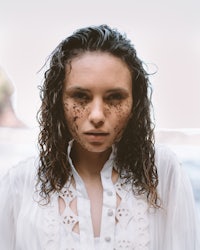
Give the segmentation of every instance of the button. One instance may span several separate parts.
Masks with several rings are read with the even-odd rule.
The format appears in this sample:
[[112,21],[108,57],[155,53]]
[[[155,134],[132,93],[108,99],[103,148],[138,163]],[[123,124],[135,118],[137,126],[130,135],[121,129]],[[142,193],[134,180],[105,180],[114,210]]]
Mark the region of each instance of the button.
[[112,209],[109,209],[107,215],[109,216],[113,216],[113,212]]
[[114,195],[113,194],[113,192],[111,191],[107,191],[107,195],[110,196]]
[[105,241],[108,242],[112,241],[111,240],[111,237],[107,236],[106,238],[105,236]]

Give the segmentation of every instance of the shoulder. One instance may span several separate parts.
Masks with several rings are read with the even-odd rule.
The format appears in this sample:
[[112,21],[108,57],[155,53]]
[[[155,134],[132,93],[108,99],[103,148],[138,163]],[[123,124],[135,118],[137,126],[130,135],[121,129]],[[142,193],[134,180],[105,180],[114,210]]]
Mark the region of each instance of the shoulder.
[[158,188],[162,191],[166,192],[168,188],[174,186],[178,187],[180,183],[182,177],[183,171],[182,165],[181,165],[177,156],[168,146],[159,144],[161,145],[156,145],[155,150],[155,163],[157,168],[159,185],[158,184]]
[[174,151],[173,151],[167,146],[162,144],[159,144],[155,145],[155,161],[158,173],[159,174],[179,171],[179,170],[181,167],[179,160],[177,156]]
[[168,161],[177,160],[177,156],[174,151],[173,151],[167,146],[163,144],[156,144],[155,147],[155,152],[156,162],[164,161]]
[[178,158],[176,154],[168,147],[164,145],[157,145],[156,148],[156,164],[158,175],[158,192],[160,196],[160,197],[165,205],[169,203],[169,200],[173,200],[177,199],[178,196],[179,198],[180,193],[187,192],[184,190],[191,190],[191,185],[188,177],[184,169],[180,163]]

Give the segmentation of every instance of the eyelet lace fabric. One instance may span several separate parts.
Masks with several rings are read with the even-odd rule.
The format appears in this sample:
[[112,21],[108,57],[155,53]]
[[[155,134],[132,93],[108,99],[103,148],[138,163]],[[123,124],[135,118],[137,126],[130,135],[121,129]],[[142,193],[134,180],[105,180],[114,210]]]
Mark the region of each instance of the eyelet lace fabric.
[[[122,183],[119,179],[115,185],[114,183],[116,193],[120,200],[119,204],[116,208],[115,217],[115,222],[116,232],[114,243],[114,250],[148,250],[150,242],[149,229],[148,217],[147,212],[148,207],[146,202],[141,198],[134,197],[132,193],[130,185]],[[77,198],[77,194],[75,188],[71,185],[66,185],[58,195],[65,201],[66,206],[64,212],[60,215],[63,226],[65,228],[66,236],[68,240],[70,247],[64,249],[70,249],[79,250],[77,242],[81,240],[79,234],[73,232],[73,229],[76,224],[79,223],[79,216],[82,215],[77,215],[71,210],[70,204],[73,200]]]
[[[123,184],[120,179],[115,185],[117,195],[119,195],[121,201],[116,211],[116,218],[118,222],[118,226],[119,232],[117,236],[115,241],[115,245],[114,250],[148,250],[150,242],[149,227],[149,222],[147,213],[148,207],[147,203],[141,197],[136,198],[133,194],[130,185]],[[129,202],[128,201],[130,198],[130,194],[132,198],[132,207],[128,206]]]
[[37,182],[36,173],[38,162],[35,158],[30,159],[9,170],[7,174],[3,176],[0,182],[0,195],[1,199],[0,212],[0,234],[1,250],[13,249],[18,250],[95,250],[166,250],[200,250],[199,237],[199,225],[194,202],[192,187],[187,176],[183,171],[176,157],[169,150],[162,146],[156,148],[156,165],[158,170],[159,182],[157,190],[162,203],[163,208],[150,210],[144,196],[135,196],[131,190],[131,185],[123,184],[123,178],[118,180],[113,184],[112,171],[118,171],[113,167],[114,163],[113,157],[109,160],[101,171],[101,178],[103,190],[103,199],[101,225],[99,236],[98,238],[94,238],[91,215],[91,204],[83,181],[73,169],[72,175],[74,179],[71,185],[75,183],[75,189],[71,190],[71,186],[67,185],[63,188],[62,192],[52,194],[50,198],[50,203],[46,204],[46,201],[41,200],[40,193],[34,188]]
[[75,199],[76,199],[76,191],[73,186],[73,185],[68,186],[70,187],[65,186],[62,190],[59,195],[65,202],[65,206],[66,206],[64,211],[62,215],[61,214],[63,224],[65,225],[66,229],[68,232],[72,232],[74,227],[79,221],[78,216],[74,213],[70,207],[70,203]]

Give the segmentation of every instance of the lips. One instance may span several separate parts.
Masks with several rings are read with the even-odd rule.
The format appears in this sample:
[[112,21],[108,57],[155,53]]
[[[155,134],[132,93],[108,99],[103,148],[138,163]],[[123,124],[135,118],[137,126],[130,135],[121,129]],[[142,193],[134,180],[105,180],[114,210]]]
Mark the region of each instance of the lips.
[[94,136],[105,136],[109,135],[109,133],[102,131],[87,131],[89,132],[85,132],[84,134]]
[[87,131],[89,132],[85,132],[84,135],[88,138],[86,139],[92,143],[100,143],[104,142],[105,138],[109,135],[109,133],[102,131]]

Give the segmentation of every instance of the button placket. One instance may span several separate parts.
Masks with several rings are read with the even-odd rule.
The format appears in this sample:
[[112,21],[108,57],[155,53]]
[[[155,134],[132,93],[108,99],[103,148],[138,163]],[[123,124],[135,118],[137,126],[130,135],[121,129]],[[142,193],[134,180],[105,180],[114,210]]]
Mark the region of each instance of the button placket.
[[115,223],[115,216],[114,216],[116,208],[116,194],[114,185],[111,178],[112,174],[112,166],[107,164],[101,174],[102,183],[104,192],[103,193],[103,204],[102,213],[101,232],[100,239],[101,245],[101,249],[113,249],[114,245],[114,241]]
[[110,198],[113,194],[114,193],[110,190],[109,191],[108,189],[107,194]]
[[113,210],[112,209],[108,209],[107,215],[110,217],[114,215]]
[[105,240],[106,242],[110,242],[111,241],[111,237],[107,236],[106,235]]

